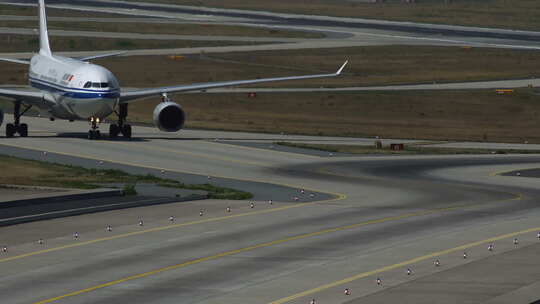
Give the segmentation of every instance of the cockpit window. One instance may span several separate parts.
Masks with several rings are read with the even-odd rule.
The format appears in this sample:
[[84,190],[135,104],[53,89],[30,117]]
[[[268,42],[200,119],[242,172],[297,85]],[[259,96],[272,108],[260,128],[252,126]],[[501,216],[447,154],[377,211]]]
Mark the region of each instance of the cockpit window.
[[84,84],[84,88],[109,88],[111,84],[107,82],[87,82]]

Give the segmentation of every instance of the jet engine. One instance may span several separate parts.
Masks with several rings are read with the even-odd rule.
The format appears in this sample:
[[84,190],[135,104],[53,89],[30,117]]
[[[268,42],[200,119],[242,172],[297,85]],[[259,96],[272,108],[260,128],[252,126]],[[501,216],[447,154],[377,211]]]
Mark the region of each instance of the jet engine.
[[170,132],[174,132],[178,131],[183,128],[186,119],[186,115],[181,106],[175,103],[170,101],[165,101],[156,106],[153,113],[153,119],[154,123],[161,131]]

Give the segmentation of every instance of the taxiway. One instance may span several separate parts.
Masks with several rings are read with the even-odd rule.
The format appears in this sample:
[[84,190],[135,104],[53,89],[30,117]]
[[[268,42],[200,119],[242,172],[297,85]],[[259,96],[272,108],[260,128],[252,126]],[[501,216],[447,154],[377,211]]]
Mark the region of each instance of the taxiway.
[[[358,139],[187,130],[173,135],[164,135],[152,128],[135,127],[133,141],[88,141],[77,131],[86,129],[86,123],[51,122],[37,118],[24,118],[31,126],[29,138],[1,139],[0,146],[30,153],[43,151],[64,155],[63,162],[104,160],[104,165],[129,165],[143,172],[166,168],[168,172],[235,181],[240,188],[245,181],[294,189],[289,195],[301,196],[301,201],[274,201],[272,205],[261,196],[253,209],[244,201],[196,201],[104,212],[0,228],[3,242],[10,250],[0,256],[4,282],[0,288],[4,299],[11,303],[107,303],[125,301],[141,303],[306,303],[314,297],[320,303],[344,303],[351,300],[372,303],[398,295],[402,301],[420,296],[433,303],[450,303],[451,299],[429,291],[424,282],[433,281],[448,294],[461,292],[461,287],[448,278],[459,276],[475,284],[474,298],[463,295],[466,300],[490,301],[519,291],[529,298],[540,298],[533,286],[540,280],[536,272],[496,290],[479,277],[471,278],[466,269],[488,267],[504,260],[505,254],[526,258],[528,269],[538,269],[538,261],[527,259],[537,248],[540,212],[536,199],[540,186],[535,178],[500,176],[498,172],[538,167],[540,157],[503,155],[471,156],[405,156],[401,157],[321,156],[230,144],[228,140],[272,142],[279,138],[316,141],[337,140],[354,142]],[[330,196],[307,202],[301,190],[325,193]],[[508,275],[521,269],[501,266],[497,275]],[[406,268],[414,269],[414,277],[405,275]],[[352,295],[344,296],[343,288],[351,288]],[[486,250],[489,243],[495,243],[495,251]],[[35,242],[41,237],[47,240],[43,246]],[[432,266],[436,258],[442,262],[440,267]],[[80,232],[80,238],[74,241],[72,233]],[[512,238],[520,238],[519,246],[512,243]],[[105,230],[106,225],[113,225],[112,233]],[[375,282],[377,276],[383,280],[380,287]],[[232,214],[225,211],[225,206],[232,206]],[[167,220],[172,214],[176,219],[173,224]],[[461,257],[465,250],[469,255],[466,260]],[[204,216],[199,215],[200,208],[205,210]],[[142,217],[145,225],[137,225]]]
[[[540,157],[536,155],[431,156],[360,156],[307,153],[299,149],[276,149],[272,143],[276,141],[300,141],[317,143],[372,144],[370,139],[323,137],[187,130],[174,134],[163,134],[153,128],[134,127],[135,138],[130,141],[86,141],[87,123],[56,121],[25,117],[23,121],[30,125],[30,138],[0,138],[0,151],[17,156],[91,167],[118,168],[139,174],[148,173],[195,182],[209,182],[253,192],[256,198],[254,208],[247,201],[215,201],[181,202],[95,213],[0,228],[0,245],[7,248],[0,255],[2,301],[10,303],[290,303],[344,303],[417,302],[420,298],[427,303],[454,303],[456,293],[464,301],[496,303],[508,298],[515,304],[540,299],[537,285],[540,281],[537,255],[540,208],[537,202],[540,186],[536,178],[508,176],[499,173],[539,167]],[[185,21],[226,23],[332,32],[326,39],[309,39],[259,45],[187,49],[130,51],[128,55],[271,50],[390,44],[468,45],[498,47],[520,46],[537,49],[538,33],[448,27],[428,28],[414,24],[311,18],[263,13],[242,13],[220,10],[210,12],[199,9],[150,5],[142,6],[116,1],[82,1],[82,10],[110,10],[110,5],[130,15],[174,18]],[[53,1],[58,5],[74,8],[72,1]],[[22,59],[29,54],[1,54]],[[505,261],[521,261],[518,268]],[[487,251],[488,244],[494,244],[495,250]],[[352,291],[351,295],[343,294],[345,287]],[[412,276],[405,273],[407,268],[412,269]],[[529,80],[515,85],[525,86]],[[461,143],[475,147],[477,143]]]

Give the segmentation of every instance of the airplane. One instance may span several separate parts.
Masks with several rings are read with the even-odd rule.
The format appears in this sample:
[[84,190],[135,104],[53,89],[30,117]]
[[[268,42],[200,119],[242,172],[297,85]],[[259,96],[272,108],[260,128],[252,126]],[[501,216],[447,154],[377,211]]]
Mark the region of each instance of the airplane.
[[[347,60],[335,73],[325,74],[242,80],[191,84],[131,90],[127,91],[121,89],[119,82],[112,72],[103,67],[89,62],[90,60],[123,54],[125,52],[118,52],[78,58],[72,58],[55,55],[51,51],[48,34],[45,0],[38,0],[39,14],[39,35],[40,49],[29,61],[20,59],[0,58],[0,60],[9,62],[29,65],[29,85],[36,90],[32,90],[17,88],[0,88],[0,98],[8,99],[14,102],[14,122],[6,124],[6,137],[10,138],[17,134],[21,137],[28,137],[28,125],[21,122],[21,118],[31,107],[36,107],[42,115],[47,116],[51,119],[78,120],[88,120],[91,126],[88,132],[88,139],[98,139],[102,137],[98,127],[104,119],[113,113],[117,113],[118,121],[109,125],[109,138],[116,138],[120,135],[128,139],[132,137],[131,125],[127,123],[128,109],[129,104],[150,96],[161,96],[161,101],[153,111],[153,122],[161,131],[170,132],[176,132],[182,129],[186,120],[186,114],[180,105],[169,99],[168,94],[172,93],[194,91],[203,91],[207,89],[267,82],[332,77],[339,76],[347,64]],[[0,126],[3,119],[3,114],[0,110]]]

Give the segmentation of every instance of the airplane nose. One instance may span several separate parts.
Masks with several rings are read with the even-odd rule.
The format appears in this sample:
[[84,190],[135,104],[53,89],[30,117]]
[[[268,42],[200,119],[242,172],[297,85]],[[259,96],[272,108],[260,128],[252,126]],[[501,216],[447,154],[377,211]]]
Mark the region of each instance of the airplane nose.
[[105,99],[116,99],[120,97],[120,93],[117,91],[113,92],[110,92],[99,94],[99,97]]
[[117,98],[115,99],[106,99],[106,102],[105,103],[108,109],[111,109],[109,110],[113,111],[117,104],[118,100]]

